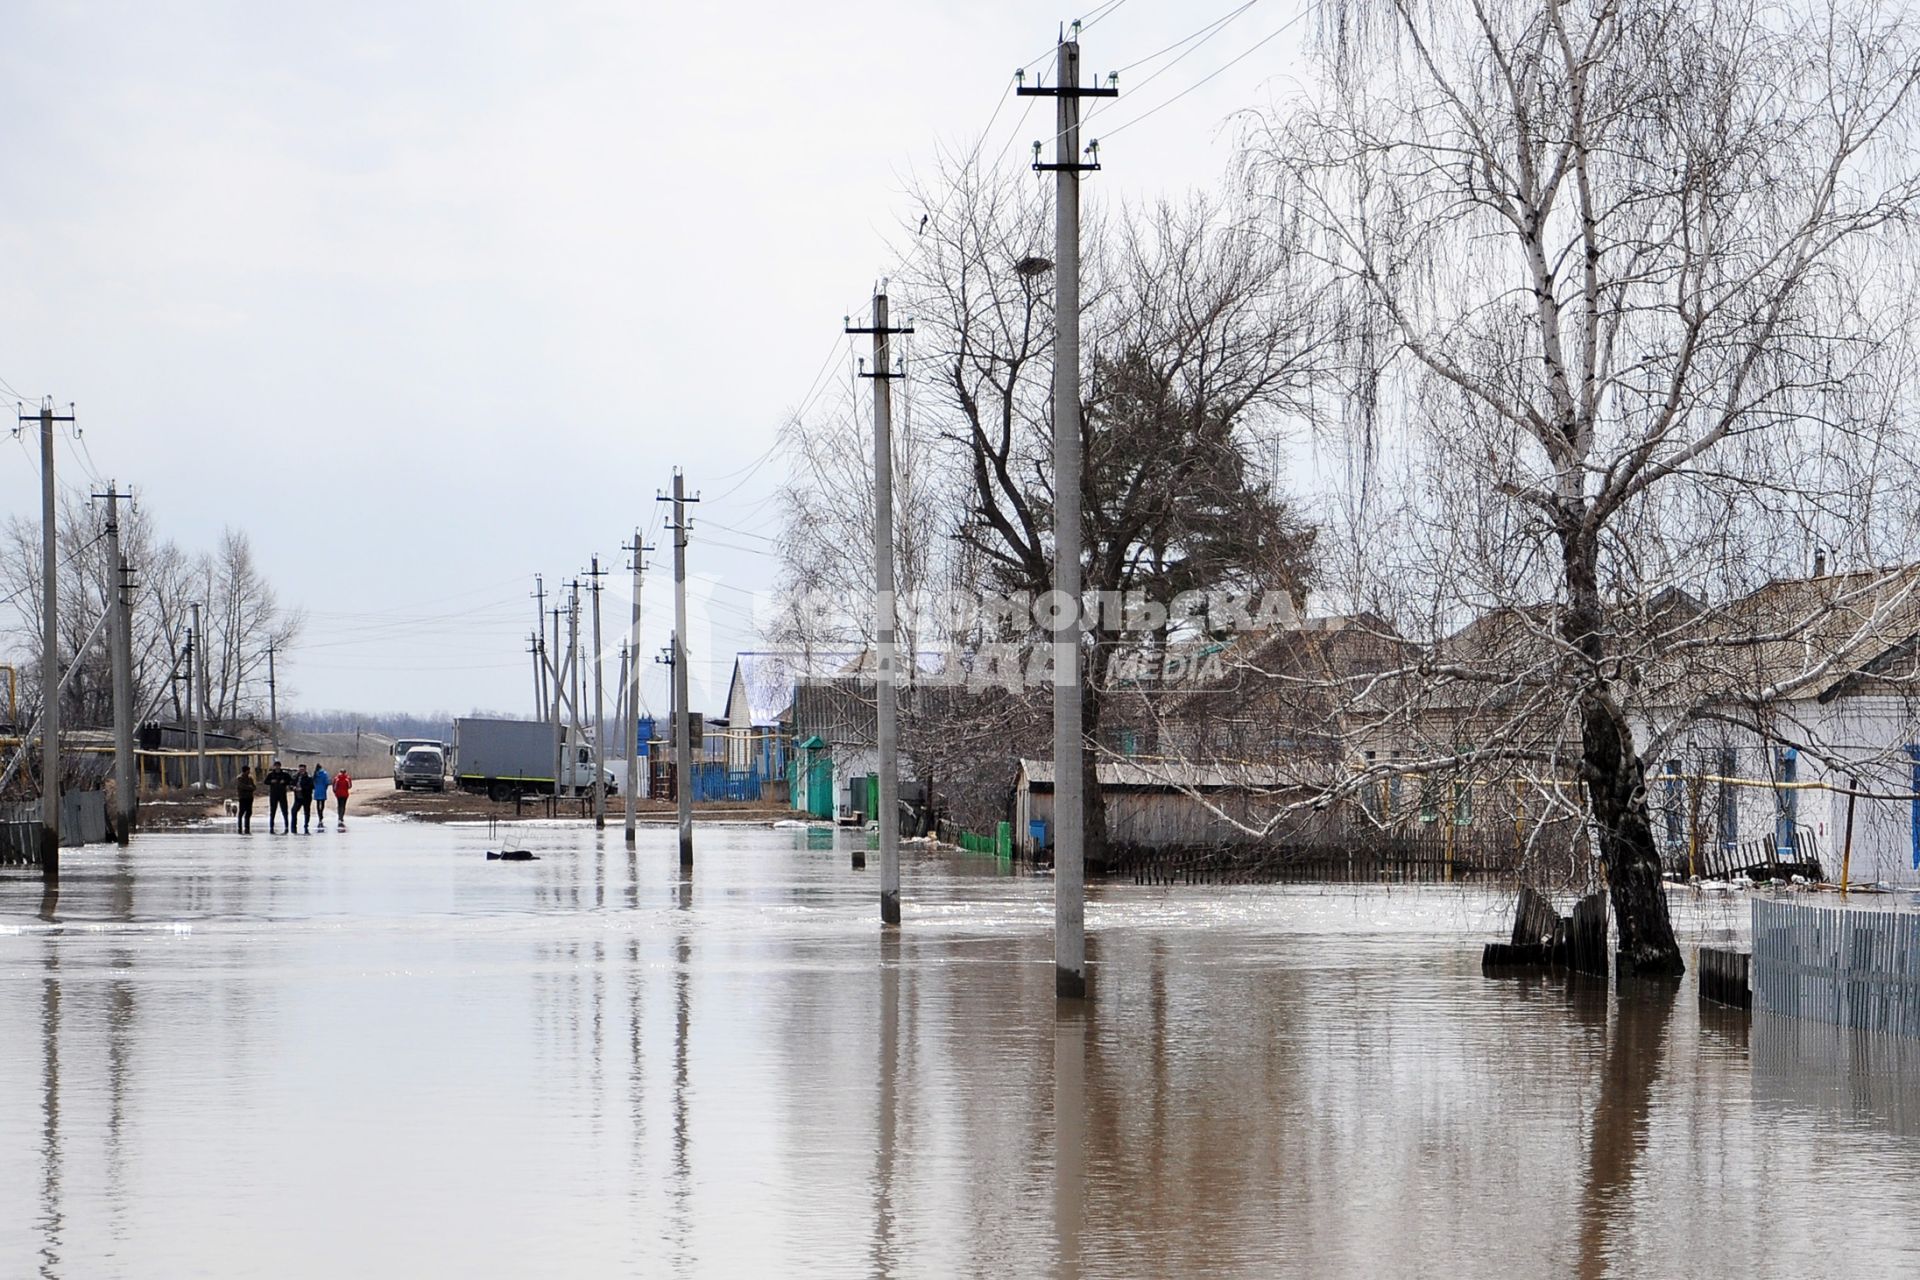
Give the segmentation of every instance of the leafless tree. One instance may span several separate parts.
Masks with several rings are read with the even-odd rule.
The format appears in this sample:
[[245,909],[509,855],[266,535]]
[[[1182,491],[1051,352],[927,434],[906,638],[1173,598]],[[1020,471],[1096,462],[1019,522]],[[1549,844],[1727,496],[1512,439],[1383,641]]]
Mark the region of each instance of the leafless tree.
[[[133,667],[136,715],[143,717],[163,708],[178,721],[186,711],[182,660],[191,623],[189,602],[203,603],[202,659],[208,661],[209,723],[219,727],[236,727],[261,711],[265,651],[269,640],[286,649],[298,636],[300,616],[283,609],[254,563],[246,535],[228,530],[216,555],[191,556],[171,541],[157,539],[144,503],[122,507],[121,547],[134,572]],[[62,491],[57,518],[62,666],[77,666],[62,703],[65,724],[93,727],[112,723],[112,685],[106,638],[93,630],[107,608],[116,575],[108,561],[103,509],[76,492]],[[0,526],[0,594],[12,616],[5,632],[17,653],[38,653],[42,601],[39,523],[16,515]],[[40,699],[37,662],[22,663],[24,715],[33,715]]]
[[[1292,248],[1239,219],[1229,205],[1199,199],[1092,219],[1082,252],[1089,379],[1083,391],[1085,582],[1090,600],[1134,593],[1166,604],[1184,592],[1305,592],[1313,534],[1274,483],[1271,458],[1284,418],[1301,408],[1314,383],[1316,312],[1289,269]],[[1052,239],[1045,193],[1026,179],[958,163],[920,194],[932,215],[917,230],[894,288],[897,308],[916,322],[909,377],[915,419],[926,506],[902,520],[927,552],[914,568],[920,582],[956,595],[1014,600],[1045,596],[1052,584],[1051,400],[1052,292],[1042,257]],[[905,736],[916,761],[942,755],[948,776],[1010,775],[1014,757],[1044,742],[1045,673],[975,683],[971,667],[984,644],[1025,644],[1044,656],[1040,631],[1016,609],[985,618],[950,609],[926,627],[952,680],[972,686],[920,699]],[[1167,642],[1165,615],[1132,621],[1102,610],[1090,630],[1082,694],[1090,768],[1100,738],[1113,656],[1127,646]],[[793,538],[793,568],[814,576],[830,565],[855,589],[871,582],[863,515]],[[834,500],[822,486],[865,494],[865,481],[819,466],[805,450],[793,516],[813,519]],[[1105,839],[1100,790],[1088,789],[1088,856],[1098,862]],[[852,439],[857,425],[808,432],[821,440]],[[829,443],[829,454],[858,469],[858,451]]]
[[[1906,389],[1908,232],[1917,206],[1910,131],[1920,60],[1909,15],[1871,0],[1770,7],[1712,0],[1477,0],[1462,8],[1391,0],[1325,5],[1320,90],[1263,114],[1248,136],[1249,171],[1274,227],[1310,254],[1350,366],[1341,386],[1352,448],[1366,459],[1371,504],[1345,495],[1345,589],[1354,607],[1373,602],[1421,639],[1419,664],[1367,688],[1403,709],[1445,687],[1476,741],[1446,744],[1426,765],[1514,761],[1572,777],[1594,829],[1627,971],[1678,973],[1645,777],[1645,725],[1690,724],[1744,698],[1747,711],[1815,676],[1819,659],[1757,691],[1725,656],[1750,651],[1774,631],[1795,639],[1837,606],[1817,591],[1765,627],[1702,619],[1667,587],[1704,603],[1806,562],[1805,528],[1874,566],[1902,540],[1912,509]],[[1506,619],[1487,643],[1440,643],[1474,616]],[[1898,586],[1854,593],[1882,621],[1903,606]]]

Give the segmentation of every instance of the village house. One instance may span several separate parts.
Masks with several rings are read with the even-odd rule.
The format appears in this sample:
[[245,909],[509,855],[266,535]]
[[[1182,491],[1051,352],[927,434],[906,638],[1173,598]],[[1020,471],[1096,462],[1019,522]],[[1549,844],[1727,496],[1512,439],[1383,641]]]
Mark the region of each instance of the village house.
[[1704,847],[1725,851],[1769,845],[1785,862],[1816,856],[1828,877],[1865,882],[1920,884],[1920,656],[1920,566],[1827,574],[1818,559],[1813,577],[1775,580],[1721,608],[1702,613],[1647,678],[1649,689],[1635,732],[1644,747],[1658,834],[1669,850],[1668,865],[1683,866]]

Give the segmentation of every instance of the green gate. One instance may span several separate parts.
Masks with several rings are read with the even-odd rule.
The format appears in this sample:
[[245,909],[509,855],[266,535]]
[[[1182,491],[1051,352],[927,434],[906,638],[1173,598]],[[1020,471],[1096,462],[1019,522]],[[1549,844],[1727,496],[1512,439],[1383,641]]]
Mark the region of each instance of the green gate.
[[831,818],[834,814],[832,787],[833,780],[832,759],[826,743],[817,736],[810,736],[796,745],[796,751],[800,753],[799,768],[795,770],[794,806],[817,818]]

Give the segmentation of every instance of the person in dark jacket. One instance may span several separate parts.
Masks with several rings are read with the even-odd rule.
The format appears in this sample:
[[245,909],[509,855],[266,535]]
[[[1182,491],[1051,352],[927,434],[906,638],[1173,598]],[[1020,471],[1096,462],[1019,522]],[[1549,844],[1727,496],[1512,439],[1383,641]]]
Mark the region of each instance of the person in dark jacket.
[[323,764],[317,764],[313,775],[314,805],[315,813],[319,821],[321,831],[325,832],[325,816],[331,779]]
[[251,819],[256,791],[256,783],[249,766],[243,765],[236,782],[237,804],[237,832],[251,834]]
[[303,763],[299,768],[294,780],[294,799],[290,825],[300,825],[303,833],[310,833],[311,829],[312,804],[314,789],[314,780]]
[[292,775],[285,771],[280,761],[275,760],[272,769],[263,777],[268,789],[270,809],[269,820],[269,831],[273,834],[276,814],[286,818],[288,833],[292,826],[291,814],[288,807],[288,793],[293,781]]

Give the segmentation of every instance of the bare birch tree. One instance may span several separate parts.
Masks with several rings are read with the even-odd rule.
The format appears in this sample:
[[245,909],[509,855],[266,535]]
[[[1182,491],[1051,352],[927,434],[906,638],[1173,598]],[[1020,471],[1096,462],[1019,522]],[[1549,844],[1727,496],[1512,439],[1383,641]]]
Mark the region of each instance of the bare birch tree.
[[[1499,733],[1438,754],[1454,761],[1516,759],[1569,770],[1581,789],[1619,927],[1622,971],[1666,975],[1683,967],[1668,916],[1634,707],[1661,654],[1749,648],[1759,632],[1704,634],[1662,589],[1679,581],[1730,586],[1767,557],[1741,545],[1742,520],[1774,530],[1826,516],[1874,543],[1867,498],[1909,514],[1869,461],[1902,462],[1905,240],[1917,204],[1909,134],[1920,63],[1910,20],[1874,2],[1775,7],[1705,0],[1478,0],[1466,7],[1358,1],[1327,7],[1323,93],[1267,112],[1248,137],[1250,172],[1276,226],[1309,246],[1350,357],[1348,423],[1370,459],[1386,448],[1411,492],[1392,513],[1350,506],[1352,595],[1395,594],[1405,608],[1426,584],[1434,638],[1476,613],[1505,608],[1513,623],[1491,648],[1427,647],[1408,684],[1459,689]],[[1671,675],[1666,689],[1684,690],[1681,722],[1714,703],[1695,675]]]

